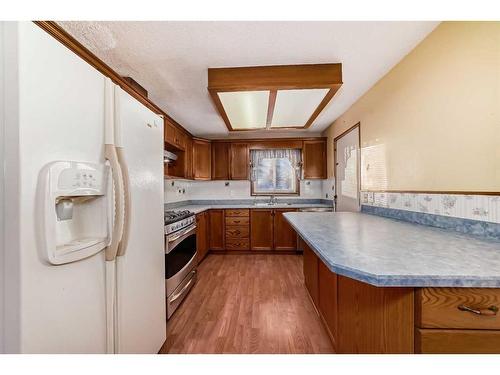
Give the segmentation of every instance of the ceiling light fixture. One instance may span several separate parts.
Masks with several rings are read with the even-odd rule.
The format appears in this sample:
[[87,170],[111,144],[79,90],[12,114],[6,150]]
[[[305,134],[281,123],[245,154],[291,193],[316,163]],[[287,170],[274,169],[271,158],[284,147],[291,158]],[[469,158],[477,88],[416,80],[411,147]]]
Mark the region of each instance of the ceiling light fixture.
[[227,68],[208,68],[208,90],[217,109],[230,131],[242,131],[268,129],[304,129],[310,127],[319,114],[333,97],[342,84],[342,64],[338,63],[327,64],[293,65]]

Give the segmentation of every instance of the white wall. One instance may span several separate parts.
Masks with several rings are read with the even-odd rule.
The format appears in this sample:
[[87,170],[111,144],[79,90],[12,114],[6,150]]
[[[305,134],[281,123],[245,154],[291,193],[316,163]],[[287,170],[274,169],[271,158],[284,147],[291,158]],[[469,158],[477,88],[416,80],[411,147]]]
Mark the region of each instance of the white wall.
[[[175,180],[165,180],[165,203],[170,203],[188,200],[234,199],[252,199],[256,197],[250,195],[250,181],[197,181]],[[290,196],[286,198],[309,199],[319,199],[324,198],[323,189],[323,180],[307,180],[300,182],[300,196]],[[229,183],[228,187],[225,183]]]

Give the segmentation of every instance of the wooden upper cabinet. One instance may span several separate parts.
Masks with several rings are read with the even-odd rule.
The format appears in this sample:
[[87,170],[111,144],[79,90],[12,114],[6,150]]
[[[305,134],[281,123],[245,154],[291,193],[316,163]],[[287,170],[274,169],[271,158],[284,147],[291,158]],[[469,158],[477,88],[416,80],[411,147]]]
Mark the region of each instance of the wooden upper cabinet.
[[177,130],[175,126],[167,120],[165,120],[164,123],[164,141],[170,143],[171,145],[175,145],[176,135]]
[[193,153],[192,157],[193,165],[192,169],[193,169],[192,175],[195,180],[210,180],[211,176],[211,143],[208,141],[196,139],[193,139]]
[[315,305],[318,306],[319,298],[318,274],[319,260],[315,253],[310,248],[307,244],[303,243],[304,248],[303,257],[303,262],[304,282],[307,289]]
[[251,250],[273,250],[273,210],[269,209],[252,209],[250,213],[250,240]]
[[225,219],[224,210],[220,209],[209,210],[209,229],[210,227],[209,236],[209,246],[210,250],[225,250],[225,225],[224,221]]
[[230,143],[230,180],[247,180],[249,173],[249,152],[247,143]]
[[193,141],[191,137],[187,137],[186,139],[185,152],[186,163],[185,164],[185,178],[188,179],[192,179],[194,178],[193,173]]
[[182,131],[181,131],[177,129],[176,138],[176,144],[180,149],[185,150],[187,145],[188,139],[188,135]]
[[327,179],[327,171],[326,142],[325,138],[320,140],[309,140],[303,141],[303,171],[304,179]]
[[166,119],[164,121],[164,141],[178,149],[185,150],[187,141],[189,137],[184,131],[178,128],[172,123]]
[[229,163],[230,159],[229,155],[230,143],[220,142],[216,142],[212,144],[212,180],[229,180]]
[[293,209],[275,209],[273,218],[274,220],[274,249],[279,251],[280,250],[284,250],[288,251],[297,250],[297,235],[294,229],[290,225],[284,217],[282,213],[289,212],[293,212],[297,210]]

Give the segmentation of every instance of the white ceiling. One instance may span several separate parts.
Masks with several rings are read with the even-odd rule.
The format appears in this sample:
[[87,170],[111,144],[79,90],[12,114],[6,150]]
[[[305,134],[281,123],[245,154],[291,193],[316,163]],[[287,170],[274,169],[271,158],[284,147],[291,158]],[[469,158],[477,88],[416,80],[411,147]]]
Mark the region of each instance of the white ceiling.
[[344,112],[437,26],[438,22],[350,22],[346,21],[314,22],[176,22],[165,21],[151,22],[83,22],[59,22],[59,24],[100,58],[123,76],[130,76],[148,90],[149,96],[155,103],[192,133],[201,136],[218,137],[227,135],[227,128],[212,103],[207,90],[207,68],[318,63],[342,63],[343,73],[343,85],[328,105],[307,131],[319,134]]

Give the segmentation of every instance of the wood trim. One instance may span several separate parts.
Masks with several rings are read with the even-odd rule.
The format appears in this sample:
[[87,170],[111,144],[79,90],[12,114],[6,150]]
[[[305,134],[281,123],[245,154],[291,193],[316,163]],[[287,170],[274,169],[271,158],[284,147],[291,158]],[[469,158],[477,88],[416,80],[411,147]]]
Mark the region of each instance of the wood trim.
[[[335,142],[339,139],[344,136],[351,131],[357,127],[359,127],[361,131],[360,124],[360,122],[357,122],[357,123],[346,130],[339,135],[334,138],[334,142]],[[359,132],[359,143],[361,147],[361,132]]]
[[231,124],[229,119],[218,94],[217,91],[215,91],[210,89],[208,90],[216,108],[223,120],[227,127],[230,131],[234,131]]
[[313,123],[316,118],[318,117],[321,112],[326,106],[330,101],[338,90],[340,88],[341,84],[340,84],[335,87],[330,89],[318,106],[303,127],[305,129],[309,128]]
[[342,63],[321,64],[283,65],[222,68],[208,68],[208,89],[218,91],[247,91],[262,90],[285,89],[308,89],[332,87],[342,84]]
[[[337,170],[336,172],[337,165],[336,156],[337,144],[338,140],[346,135],[358,127],[358,148],[361,152],[361,126],[360,122],[359,122],[349,128],[336,137],[334,138],[333,151],[333,173],[335,178]],[[361,158],[359,154],[358,166],[358,170],[359,174],[358,179],[358,199],[359,207],[361,207],[361,188],[362,184],[361,179]],[[335,182],[335,190],[334,199],[336,205],[336,200],[338,188],[337,183],[338,185],[338,179],[334,178]]]
[[277,94],[277,90],[271,90],[269,94],[268,108],[266,124],[267,129],[270,129],[274,112]]
[[500,196],[500,191],[496,192],[470,191],[444,191],[422,190],[360,190],[361,193],[365,192],[384,193],[399,193],[422,194],[437,194],[460,195],[477,195],[496,196]]
[[125,91],[152,111],[160,115],[172,122],[179,129],[192,136],[190,132],[183,127],[159,107],[149,99],[144,96],[142,92],[132,85],[126,80],[79,42],[54,21],[32,21],[38,26],[53,37],[58,41],[77,55],[100,72],[111,79],[114,83],[118,85]]
[[125,76],[121,77],[135,89],[138,91],[146,98],[148,97],[148,91],[136,81],[131,77],[127,76]]

